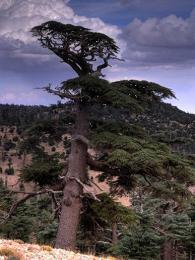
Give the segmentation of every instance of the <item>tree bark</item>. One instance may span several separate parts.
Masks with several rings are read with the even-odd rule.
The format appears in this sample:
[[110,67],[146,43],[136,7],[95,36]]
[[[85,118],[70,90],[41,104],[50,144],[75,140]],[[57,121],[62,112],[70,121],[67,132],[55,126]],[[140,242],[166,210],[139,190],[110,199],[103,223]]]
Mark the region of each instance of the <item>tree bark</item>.
[[68,171],[66,177],[66,184],[64,188],[62,205],[57,234],[55,246],[57,248],[61,248],[65,249],[74,250],[76,245],[76,236],[80,218],[80,213],[82,205],[82,200],[83,188],[76,179],[80,181],[85,183],[87,179],[87,144],[81,140],[76,138],[78,136],[87,137],[89,128],[88,115],[87,108],[81,103],[78,107],[76,125],[75,130],[75,138],[72,139],[70,157],[69,155]]
[[112,225],[112,245],[114,245],[118,242],[117,229],[117,224],[115,221]]
[[173,246],[172,248],[172,241],[170,240],[166,241],[165,240],[163,247],[161,260],[170,260],[174,259],[172,257]]

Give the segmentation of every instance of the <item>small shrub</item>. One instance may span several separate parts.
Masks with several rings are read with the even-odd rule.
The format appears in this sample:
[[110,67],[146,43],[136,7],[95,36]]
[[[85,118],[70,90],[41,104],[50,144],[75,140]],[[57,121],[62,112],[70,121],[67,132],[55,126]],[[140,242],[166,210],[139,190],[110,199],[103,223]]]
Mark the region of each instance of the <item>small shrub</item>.
[[42,244],[41,249],[45,251],[49,251],[49,252],[53,250],[54,249],[50,246],[46,245],[43,245]]
[[20,239],[14,239],[13,241],[19,244],[24,244],[24,241]]

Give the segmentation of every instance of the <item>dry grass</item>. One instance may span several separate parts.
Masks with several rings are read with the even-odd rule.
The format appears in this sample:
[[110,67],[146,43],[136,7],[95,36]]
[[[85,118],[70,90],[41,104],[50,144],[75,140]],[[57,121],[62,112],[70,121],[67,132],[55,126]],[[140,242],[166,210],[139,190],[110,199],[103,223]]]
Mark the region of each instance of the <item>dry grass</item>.
[[1,248],[0,249],[0,256],[5,256],[7,260],[24,260],[24,258],[22,254],[18,252],[17,252],[15,248],[7,247],[6,246]]
[[50,246],[46,245],[42,245],[41,248],[43,251],[48,251],[49,252],[53,250],[54,249]]
[[0,258],[0,259],[7,260],[116,260],[116,258],[110,257],[96,257],[92,255],[85,255],[78,253],[73,252],[60,249],[54,249],[51,247],[47,245],[43,245],[27,244],[20,240],[0,240],[0,256],[5,256],[5,258]]

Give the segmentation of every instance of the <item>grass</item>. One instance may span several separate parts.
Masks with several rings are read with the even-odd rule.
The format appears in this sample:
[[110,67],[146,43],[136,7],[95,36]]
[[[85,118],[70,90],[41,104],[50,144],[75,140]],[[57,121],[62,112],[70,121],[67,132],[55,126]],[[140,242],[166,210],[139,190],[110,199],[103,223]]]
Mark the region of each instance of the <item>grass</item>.
[[7,256],[7,260],[22,260],[22,258],[20,254],[13,249],[9,247],[2,247],[4,248],[0,248],[0,256]]
[[47,251],[49,252],[53,250],[54,249],[50,246],[46,245],[42,245],[41,248],[42,250]]

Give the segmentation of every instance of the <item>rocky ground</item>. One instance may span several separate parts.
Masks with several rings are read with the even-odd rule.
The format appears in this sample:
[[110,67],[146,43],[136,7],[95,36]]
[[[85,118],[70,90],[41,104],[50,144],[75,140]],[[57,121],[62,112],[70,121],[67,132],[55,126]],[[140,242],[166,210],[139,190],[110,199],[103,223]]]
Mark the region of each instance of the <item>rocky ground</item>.
[[82,255],[82,254],[69,251],[67,251],[60,249],[53,249],[52,247],[43,245],[27,244],[19,240],[0,240],[0,260],[44,260],[42,259],[49,260],[112,260],[116,259],[112,257],[96,257],[92,255]]

